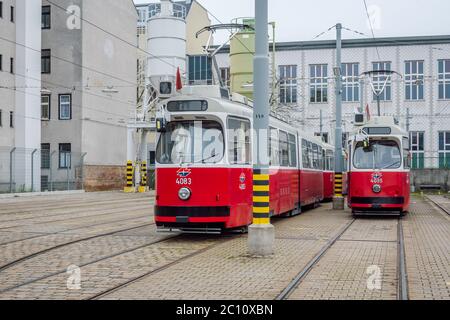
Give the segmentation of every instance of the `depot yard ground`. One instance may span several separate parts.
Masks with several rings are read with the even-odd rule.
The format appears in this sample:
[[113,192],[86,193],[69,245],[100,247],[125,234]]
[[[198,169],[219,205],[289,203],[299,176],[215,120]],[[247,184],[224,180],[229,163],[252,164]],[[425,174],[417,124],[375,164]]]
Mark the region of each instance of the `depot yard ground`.
[[446,211],[450,209],[450,200],[443,196],[414,196],[410,214],[400,220],[396,217],[354,219],[349,211],[332,211],[330,203],[293,218],[281,218],[273,221],[276,229],[276,255],[266,258],[248,257],[246,235],[228,234],[220,236],[165,234],[157,233],[153,220],[154,194],[128,194],[113,192],[28,197],[0,199],[0,299],[229,299],[233,300],[274,299],[450,299],[450,217]]

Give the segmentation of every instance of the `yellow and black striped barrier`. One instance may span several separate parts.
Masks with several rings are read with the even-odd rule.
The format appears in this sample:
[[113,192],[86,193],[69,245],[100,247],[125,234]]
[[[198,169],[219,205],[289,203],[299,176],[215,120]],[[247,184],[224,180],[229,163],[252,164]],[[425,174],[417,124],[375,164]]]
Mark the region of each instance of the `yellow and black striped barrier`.
[[144,193],[148,191],[147,182],[147,164],[144,160],[140,165],[140,173],[141,181],[140,185],[139,190],[140,193]]
[[343,174],[341,173],[336,173],[335,176],[334,189],[335,193],[335,197],[343,197]]
[[133,182],[134,172],[133,163],[132,161],[128,161],[127,163],[126,174],[126,187],[124,188],[124,192],[127,193],[133,193],[136,191],[134,187],[134,180]]
[[254,169],[253,172],[253,224],[257,225],[261,225],[270,224],[270,197],[269,172],[268,170]]

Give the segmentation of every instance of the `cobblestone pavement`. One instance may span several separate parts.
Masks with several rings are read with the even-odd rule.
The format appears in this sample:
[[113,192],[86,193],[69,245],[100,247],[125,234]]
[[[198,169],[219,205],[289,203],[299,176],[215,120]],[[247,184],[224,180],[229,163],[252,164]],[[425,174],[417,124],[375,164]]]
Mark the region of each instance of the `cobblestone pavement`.
[[[423,199],[416,198],[410,214],[403,223],[404,231],[407,274],[408,274],[409,294],[409,299],[450,299],[450,217],[429,202],[424,202]],[[450,209],[450,205],[449,200],[443,197],[432,197],[436,201]]]
[[[158,234],[152,222],[153,202],[149,195],[127,195],[120,193],[92,194],[38,198],[35,203],[29,199],[14,199],[0,200],[0,266],[37,252],[59,245],[63,246],[35,256],[0,271],[0,299],[89,299],[99,295],[103,299],[275,299],[322,249],[332,239],[353,219],[348,211],[335,213],[328,204],[293,218],[274,219],[276,230],[276,255],[268,258],[252,258],[247,255],[247,237],[238,235],[218,236],[195,236]],[[365,218],[356,220],[318,261],[290,295],[289,299],[398,299],[398,218]],[[410,214],[403,219],[403,226],[410,299],[450,299],[449,256],[450,225],[448,216],[421,198],[414,198]],[[81,282],[79,291],[67,289],[72,277],[66,270],[71,265],[80,267]],[[76,240],[84,240],[67,245],[63,244]]]

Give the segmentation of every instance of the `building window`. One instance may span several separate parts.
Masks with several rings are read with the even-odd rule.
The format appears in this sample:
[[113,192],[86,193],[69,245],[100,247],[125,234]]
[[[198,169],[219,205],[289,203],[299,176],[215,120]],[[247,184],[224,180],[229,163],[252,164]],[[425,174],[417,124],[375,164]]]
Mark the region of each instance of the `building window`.
[[59,168],[62,169],[70,169],[71,167],[71,144],[59,144]]
[[325,63],[320,65],[310,65],[310,76],[311,80],[310,93],[310,103],[324,103],[328,102],[328,67]]
[[439,99],[443,100],[445,99],[446,100],[450,99],[450,60],[439,60],[438,63],[438,71],[439,93]]
[[220,68],[220,71],[221,79],[224,85],[229,89],[230,89],[230,68]]
[[10,58],[10,73],[13,74],[14,74],[14,58]]
[[1,128],[3,126],[2,119],[3,121],[2,116],[2,111],[0,108],[0,126]]
[[41,144],[41,169],[50,169],[50,144],[46,143],[45,144]]
[[412,169],[423,169],[424,167],[424,132],[411,132],[410,135],[411,148],[410,149],[412,156]]
[[3,1],[0,1],[0,18],[3,18]]
[[443,169],[447,169],[450,168],[450,131],[446,131],[444,132],[439,132],[439,168]]
[[359,101],[359,63],[346,63],[342,65],[342,76],[344,77],[343,84],[343,89],[342,100],[345,102],[355,102]]
[[62,94],[60,95],[59,96],[59,120],[71,120],[72,116],[72,98],[71,94]]
[[0,71],[3,71],[3,55],[0,54]]
[[41,29],[50,29],[51,27],[51,6],[44,6],[43,5],[42,10]]
[[[380,101],[392,101],[392,82],[390,78],[386,84],[384,91],[379,96]],[[378,93],[382,89],[387,78],[387,75],[379,75],[375,74],[372,80],[374,88]],[[391,62],[374,62],[371,68],[375,71],[391,71]],[[377,100],[377,97],[374,93],[373,100]]]
[[406,100],[424,100],[424,61],[405,61],[405,90]]
[[41,52],[41,73],[44,74],[50,74],[51,72],[51,50],[49,49],[42,49]]
[[290,104],[297,103],[297,65],[287,65],[283,66],[279,66],[280,82],[280,103],[285,104]]
[[14,113],[12,110],[10,113],[10,128],[14,128]]
[[14,6],[11,6],[10,9],[10,21],[14,23],[15,19],[15,13]]
[[206,56],[188,56],[189,64],[189,85],[212,85],[212,62],[210,57]]
[[41,98],[41,120],[47,121],[50,120],[50,106],[51,96],[49,95],[42,95]]

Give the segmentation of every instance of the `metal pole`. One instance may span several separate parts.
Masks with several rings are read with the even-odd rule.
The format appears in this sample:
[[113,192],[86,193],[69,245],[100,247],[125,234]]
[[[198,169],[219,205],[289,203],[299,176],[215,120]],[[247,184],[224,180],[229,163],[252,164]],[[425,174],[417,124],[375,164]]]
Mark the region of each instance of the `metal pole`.
[[323,112],[324,111],[320,110],[320,136],[322,143],[323,141]]
[[377,95],[377,102],[378,114],[379,118],[381,116],[381,112],[380,99],[380,95],[381,93]]
[[81,190],[84,190],[84,159],[87,154],[88,153],[83,153],[80,160],[81,171],[80,175],[81,173]]
[[15,153],[16,149],[16,147],[14,147],[10,152],[10,193],[12,193],[13,189],[13,154]]
[[268,33],[268,0],[255,0],[256,41],[254,63],[254,116],[253,120],[254,130],[254,137],[253,142],[254,152],[253,163],[254,161],[253,174],[253,223],[249,228],[248,242],[250,255],[257,256],[267,256],[274,253],[274,242],[275,234],[273,225],[270,224],[269,173],[268,148],[269,126],[269,56]]
[[52,165],[52,161],[53,155],[57,152],[55,151],[54,151],[50,153],[49,162],[50,171],[49,169],[50,186],[50,190],[48,191],[52,192],[54,191],[53,188],[53,182]]
[[343,172],[344,168],[343,157],[342,128],[342,76],[341,69],[342,63],[341,59],[342,47],[342,26],[339,22],[336,26],[337,35],[336,60],[336,68],[335,72],[336,78],[336,119],[335,142],[335,195],[333,199],[333,208],[336,210],[344,210],[343,184]]
[[409,135],[410,129],[410,110],[408,107],[406,110],[406,129]]
[[364,113],[364,79],[360,79],[360,106],[359,113],[362,114]]
[[35,153],[39,150],[35,149],[34,149],[31,155],[31,192],[35,191],[34,190],[34,157]]

